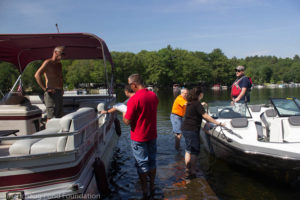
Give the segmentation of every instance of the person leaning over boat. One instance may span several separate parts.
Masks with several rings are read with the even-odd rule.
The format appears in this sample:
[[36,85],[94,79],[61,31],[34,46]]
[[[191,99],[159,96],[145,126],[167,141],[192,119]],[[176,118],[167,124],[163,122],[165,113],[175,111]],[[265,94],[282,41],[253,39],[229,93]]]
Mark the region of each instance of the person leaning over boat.
[[158,99],[155,93],[146,89],[143,83],[141,76],[138,74],[131,74],[128,79],[128,83],[131,87],[131,89],[136,93],[129,100],[127,104],[127,109],[126,113],[123,113],[123,120],[126,125],[131,125],[131,130],[130,134],[132,151],[136,161],[137,170],[141,181],[141,185],[143,193],[145,199],[147,199],[148,192],[147,185],[147,176],[149,176],[150,182],[150,195],[153,196],[154,192],[154,182],[156,174],[156,154],[157,148],[156,144],[157,134],[157,113]]
[[185,156],[186,174],[187,178],[194,178],[196,175],[196,170],[197,172],[196,165],[197,156],[200,152],[200,131],[202,120],[203,119],[216,125],[224,126],[222,123],[217,121],[207,114],[200,101],[203,98],[204,94],[201,87],[197,87],[190,90],[188,96],[187,94],[187,99],[188,103],[187,104],[186,111],[182,126],[182,131],[185,141],[186,147],[185,152]]
[[[45,60],[41,66],[35,74],[35,78],[37,82],[44,92],[44,99],[46,107],[47,115],[47,119],[50,119],[54,117],[59,118],[63,116],[63,79],[61,59],[64,55],[64,46],[59,46],[54,49],[53,54],[51,58]],[[42,79],[42,74],[45,79],[45,84]]]
[[251,87],[251,83],[248,77],[246,77],[244,73],[245,69],[245,67],[240,65],[241,66],[237,66],[235,70],[237,79],[236,79],[232,85],[231,90],[231,97],[232,101],[231,104],[234,105],[234,111],[235,111],[241,114],[245,115],[246,110],[245,103],[250,102],[250,93],[249,91]]
[[186,106],[187,102],[186,98],[188,94],[188,89],[184,88],[181,89],[181,93],[182,94],[178,95],[173,104],[171,113],[170,118],[172,125],[173,132],[175,137],[175,149],[178,150],[179,150],[180,146],[180,141],[182,134],[181,127],[183,118],[186,110]]
[[[125,96],[128,98],[122,103],[125,105],[127,105],[128,100],[129,102],[130,97],[131,97],[135,94],[131,88],[130,85],[126,85],[124,89]],[[103,110],[99,113],[102,114],[112,113],[118,110],[114,107],[110,108],[112,109],[107,110]]]

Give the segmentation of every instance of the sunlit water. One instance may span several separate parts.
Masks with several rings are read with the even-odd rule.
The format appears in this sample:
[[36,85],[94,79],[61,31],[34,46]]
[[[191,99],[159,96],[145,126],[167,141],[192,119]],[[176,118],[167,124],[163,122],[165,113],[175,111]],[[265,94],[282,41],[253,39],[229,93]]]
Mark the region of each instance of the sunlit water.
[[[202,149],[199,159],[198,165],[201,170],[198,175],[198,177],[190,182],[186,182],[184,178],[184,140],[181,140],[181,146],[183,150],[177,152],[174,148],[174,139],[169,118],[171,108],[173,101],[172,90],[157,91],[160,102],[158,110],[158,138],[157,143],[158,147],[157,158],[157,167],[156,192],[155,199],[222,199],[226,200],[237,199],[273,200],[300,199],[300,194],[299,187],[295,186],[291,187],[274,181],[264,176],[240,167],[228,165],[229,164],[210,155]],[[112,164],[110,184],[111,194],[107,199],[138,199],[142,197],[138,176],[134,164],[135,162],[131,152],[130,144],[129,127],[125,125],[121,122],[122,132]],[[254,89],[251,94],[251,103],[268,103],[269,97],[295,97],[300,98],[300,88],[286,88],[284,89]],[[221,101],[229,99],[229,91],[214,92],[210,90],[205,93],[204,101],[215,105]],[[120,93],[118,101],[122,101],[126,98]],[[118,118],[121,120],[121,114]]]

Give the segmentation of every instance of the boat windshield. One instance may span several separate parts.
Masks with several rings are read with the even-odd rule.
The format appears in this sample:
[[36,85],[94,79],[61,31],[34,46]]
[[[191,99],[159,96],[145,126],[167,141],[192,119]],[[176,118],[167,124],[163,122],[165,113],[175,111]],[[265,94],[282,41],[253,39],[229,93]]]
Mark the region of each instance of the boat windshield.
[[271,99],[271,102],[276,110],[279,116],[284,117],[299,115],[300,115],[300,109],[299,104],[300,106],[300,102],[298,99],[292,98],[280,98],[276,99]]
[[217,106],[209,107],[208,110],[208,114],[214,118],[216,119],[219,118],[229,119],[234,118],[242,118],[246,117],[247,118],[251,118],[251,114],[250,113],[247,105],[245,105],[241,108],[242,107],[230,106]]

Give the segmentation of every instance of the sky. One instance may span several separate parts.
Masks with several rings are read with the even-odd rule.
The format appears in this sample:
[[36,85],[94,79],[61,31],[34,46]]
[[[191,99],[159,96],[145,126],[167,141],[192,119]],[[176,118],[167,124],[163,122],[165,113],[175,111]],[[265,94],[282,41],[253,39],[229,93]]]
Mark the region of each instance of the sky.
[[142,50],[157,51],[170,45],[175,48],[209,53],[218,47],[229,58],[235,57],[242,58],[249,56],[274,56],[284,58],[288,57],[293,58],[296,54],[300,56],[300,0],[294,0],[0,0],[0,34],[13,33],[53,33],[57,32],[55,24],[58,24],[59,31],[64,33],[77,32],[87,32],[95,34],[105,40],[110,51],[129,52],[137,53]]

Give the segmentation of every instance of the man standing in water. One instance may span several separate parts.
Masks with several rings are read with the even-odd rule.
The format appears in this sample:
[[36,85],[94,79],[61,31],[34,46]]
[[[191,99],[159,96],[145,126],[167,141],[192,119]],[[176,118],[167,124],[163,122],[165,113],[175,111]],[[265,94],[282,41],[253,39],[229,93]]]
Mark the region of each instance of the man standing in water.
[[157,135],[157,113],[158,99],[155,93],[145,88],[141,76],[138,74],[131,74],[128,79],[128,83],[131,87],[131,89],[136,93],[129,100],[127,104],[127,112],[123,114],[123,120],[126,125],[131,125],[131,143],[132,151],[136,161],[136,164],[141,183],[144,199],[147,199],[148,192],[147,183],[147,175],[150,179],[150,195],[153,196],[155,188],[154,186],[154,182],[156,174],[156,155],[157,147],[156,143]]
[[[50,119],[54,117],[58,118],[62,117],[63,113],[63,80],[61,59],[64,54],[63,49],[64,51],[64,46],[59,46],[54,49],[52,57],[44,61],[40,68],[39,68],[35,74],[35,78],[37,82],[44,92],[44,99],[46,107],[47,115],[47,119]],[[43,74],[46,82],[44,83],[42,79]]]
[[171,113],[170,118],[172,125],[173,132],[175,137],[175,149],[178,150],[179,150],[180,146],[180,141],[182,134],[181,127],[183,118],[186,110],[187,100],[186,100],[188,93],[188,89],[184,88],[182,90],[181,88],[181,93],[182,94],[178,95],[173,104]]

